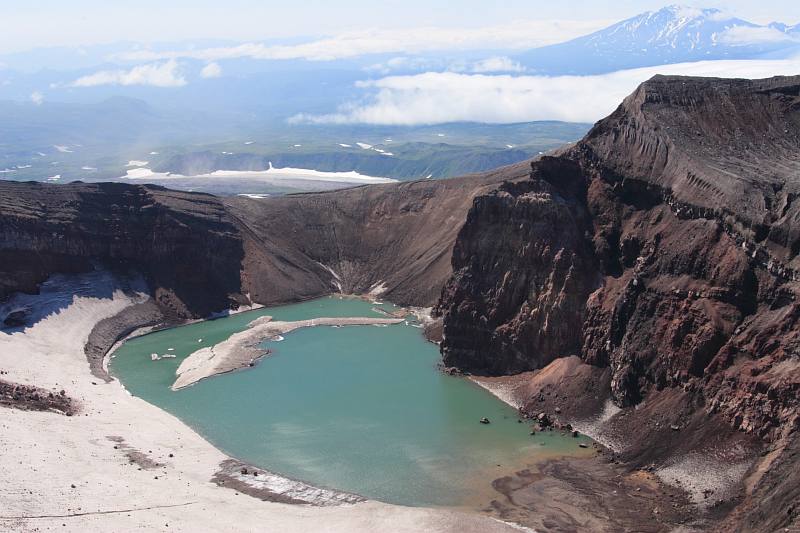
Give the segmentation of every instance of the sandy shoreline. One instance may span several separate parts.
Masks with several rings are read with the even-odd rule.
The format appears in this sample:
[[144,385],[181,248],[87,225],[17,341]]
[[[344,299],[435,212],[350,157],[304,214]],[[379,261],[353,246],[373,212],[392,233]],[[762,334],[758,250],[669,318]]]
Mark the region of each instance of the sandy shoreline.
[[252,366],[256,360],[266,355],[267,351],[259,346],[262,341],[305,327],[330,326],[381,325],[397,324],[403,322],[402,318],[392,319],[365,317],[325,317],[296,321],[273,321],[271,316],[262,316],[249,323],[248,329],[235,333],[225,340],[213,346],[203,348],[194,352],[184,359],[176,371],[177,378],[171,387],[174,392],[206,378]]
[[0,422],[0,468],[4,473],[4,483],[0,484],[0,531],[128,531],[132,530],[211,531],[311,531],[322,529],[329,531],[514,531],[513,527],[484,516],[439,509],[408,508],[373,502],[325,507],[272,503],[211,481],[231,460],[175,417],[127,393],[116,379],[107,383],[92,374],[83,348],[96,324],[139,302],[134,296],[117,289],[111,275],[98,274],[91,280],[80,280],[79,286],[62,286],[70,301],[48,309],[50,295],[29,298],[30,304],[42,307],[44,317],[22,331],[0,332],[0,366],[7,381],[65,392],[80,403],[80,411],[73,416],[47,411],[27,411],[3,407]]

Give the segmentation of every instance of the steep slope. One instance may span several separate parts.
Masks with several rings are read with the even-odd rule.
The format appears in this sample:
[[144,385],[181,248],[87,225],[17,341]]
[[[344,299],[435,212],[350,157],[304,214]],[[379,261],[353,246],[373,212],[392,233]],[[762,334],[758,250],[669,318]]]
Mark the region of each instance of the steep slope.
[[[442,350],[445,363],[472,372],[500,374],[542,368],[555,358],[576,354],[593,367],[610,370],[610,397],[619,407],[634,407],[627,417],[613,417],[605,423],[625,437],[626,457],[636,465],[655,463],[665,468],[681,454],[707,452],[710,441],[731,452],[766,442],[773,456],[754,468],[748,484],[739,486],[746,499],[745,521],[777,510],[776,501],[798,501],[797,487],[766,485],[780,476],[772,467],[788,471],[799,428],[800,354],[800,286],[796,272],[800,213],[794,201],[800,191],[800,77],[750,81],[657,77],[641,86],[608,118],[598,123],[583,141],[557,155],[533,163],[530,181],[477,197],[455,244],[454,271],[436,308],[445,323]],[[605,395],[595,392],[579,401],[555,404],[574,417],[603,411]],[[531,415],[551,404],[534,379],[519,400]],[[584,388],[579,381],[555,386],[556,397]],[[758,464],[746,454],[728,457],[730,464]],[[785,524],[797,519],[792,506],[775,524]],[[674,436],[682,427],[691,434],[692,446]],[[736,445],[733,430],[757,439]],[[652,431],[643,429],[653,418],[667,421]],[[586,390],[596,391],[596,382],[586,382]]]
[[504,179],[524,178],[528,167],[522,164],[475,176],[445,181],[424,181],[258,200],[243,198],[220,199],[209,195],[171,191],[160,187],[109,183],[57,185],[0,181],[0,301],[13,291],[36,292],[38,284],[55,272],[81,272],[99,266],[144,274],[163,313],[175,319],[198,317],[251,303],[274,304],[321,296],[336,291],[385,293],[400,304],[433,305],[451,271],[450,258],[455,236],[475,195]]
[[242,238],[220,201],[211,196],[176,192],[157,187],[142,187],[111,183],[94,185],[74,184],[61,186],[32,183],[0,182],[0,300],[13,291],[35,292],[38,285],[54,272],[80,272],[89,270],[96,265],[138,272],[146,276],[155,297],[165,314],[177,318],[200,316],[233,306],[242,301],[239,276],[241,261],[244,255]]
[[580,330],[585,300],[600,282],[591,246],[583,236],[592,229],[580,167],[570,160],[547,157],[534,165],[531,179],[520,183],[509,183],[486,195],[477,198],[458,237],[453,255],[454,274],[445,287],[435,311],[444,315],[445,341],[443,352],[444,364],[484,374],[503,374],[519,372],[542,366],[559,356],[577,352],[581,344],[575,332]]
[[430,306],[435,302],[445,281],[452,273],[450,260],[454,241],[475,196],[485,192],[504,180],[522,179],[527,175],[528,164],[518,164],[479,175],[449,180],[427,180],[398,184],[361,187],[327,193],[300,194],[265,200],[230,198],[224,201],[244,229],[246,254],[244,286],[255,302],[272,303],[317,296],[331,292],[364,293],[372,291],[400,304]]

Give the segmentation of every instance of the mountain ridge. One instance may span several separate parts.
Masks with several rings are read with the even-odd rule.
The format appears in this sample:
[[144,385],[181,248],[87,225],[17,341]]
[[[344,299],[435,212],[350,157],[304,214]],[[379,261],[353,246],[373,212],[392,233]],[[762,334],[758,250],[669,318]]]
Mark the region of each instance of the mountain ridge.
[[729,15],[718,9],[701,9],[671,4],[657,11],[648,11],[587,35],[564,42],[530,50],[513,56],[531,71],[549,75],[570,74],[589,75],[642,67],[707,60],[734,59],[749,59],[773,52],[797,48],[800,44],[800,33],[798,27],[779,23],[760,25]]

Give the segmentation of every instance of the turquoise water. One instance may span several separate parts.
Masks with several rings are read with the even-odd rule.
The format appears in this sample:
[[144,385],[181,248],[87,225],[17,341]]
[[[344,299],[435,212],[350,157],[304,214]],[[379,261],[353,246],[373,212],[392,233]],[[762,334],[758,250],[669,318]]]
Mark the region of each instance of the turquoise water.
[[[424,339],[419,328],[410,325],[302,328],[286,335],[284,341],[265,343],[274,352],[252,368],[204,380],[189,388],[174,392],[169,389],[181,359],[200,348],[220,342],[258,316],[269,314],[277,320],[295,320],[325,316],[380,316],[369,302],[355,299],[326,298],[309,302],[251,312],[159,332],[130,340],[116,351],[110,369],[132,393],[176,415],[227,454],[269,470],[319,486],[353,492],[369,498],[406,505],[460,505],[480,500],[491,490],[490,481],[553,453],[579,453],[578,440],[552,431],[531,436],[529,425],[518,423],[516,411],[467,380],[438,372],[439,349]],[[176,359],[150,360],[150,353],[176,353]],[[491,425],[479,424],[480,417],[489,417]]]

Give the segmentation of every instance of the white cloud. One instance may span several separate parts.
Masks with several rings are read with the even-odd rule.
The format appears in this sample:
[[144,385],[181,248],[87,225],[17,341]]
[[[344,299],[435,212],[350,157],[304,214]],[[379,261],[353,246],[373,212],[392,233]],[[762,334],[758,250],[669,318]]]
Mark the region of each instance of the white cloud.
[[136,50],[119,55],[120,59],[132,61],[151,61],[167,59],[188,58],[210,61],[238,58],[265,59],[302,59],[324,61],[355,57],[368,54],[391,53],[417,53],[425,51],[433,51],[489,49],[526,49],[559,42],[580,36],[608,25],[610,20],[533,20],[480,28],[455,28],[427,27],[396,29],[376,29],[353,31],[294,45],[266,45],[262,43],[247,43],[234,46],[163,52],[147,50]]
[[431,72],[410,76],[393,76],[356,84],[370,92],[365,102],[344,104],[337,113],[326,115],[298,115],[289,120],[293,122],[328,123],[358,123],[404,125],[431,124],[464,121],[504,123],[544,120],[559,120],[575,122],[593,122],[607,115],[642,82],[657,74],[751,78],[761,78],[777,75],[792,75],[800,71],[800,58],[785,60],[706,61],[627,70],[597,76],[560,76],[556,77],[465,74],[450,72]]
[[37,106],[42,104],[44,100],[44,98],[43,94],[39,91],[35,91],[30,94],[30,100]]
[[204,66],[201,71],[201,77],[207,79],[220,77],[222,73],[222,70],[219,64],[215,62],[211,62]]
[[387,75],[392,72],[401,71],[421,71],[441,69],[445,66],[444,62],[439,58],[421,57],[398,56],[390,59],[382,63],[376,63],[365,68],[365,70]]
[[720,43],[731,45],[740,45],[763,44],[787,42],[798,42],[797,38],[780,31],[776,28],[764,27],[733,26],[720,34],[718,39]]
[[503,56],[499,56],[495,57],[491,57],[477,62],[472,65],[471,71],[474,73],[509,72],[521,72],[525,70],[523,66],[507,57]]
[[137,66],[127,70],[112,70],[100,71],[93,74],[81,77],[69,84],[73,87],[91,87],[105,85],[146,85],[158,87],[177,87],[186,85],[186,80],[179,72],[179,64],[174,60],[169,60],[162,63],[155,63]]

